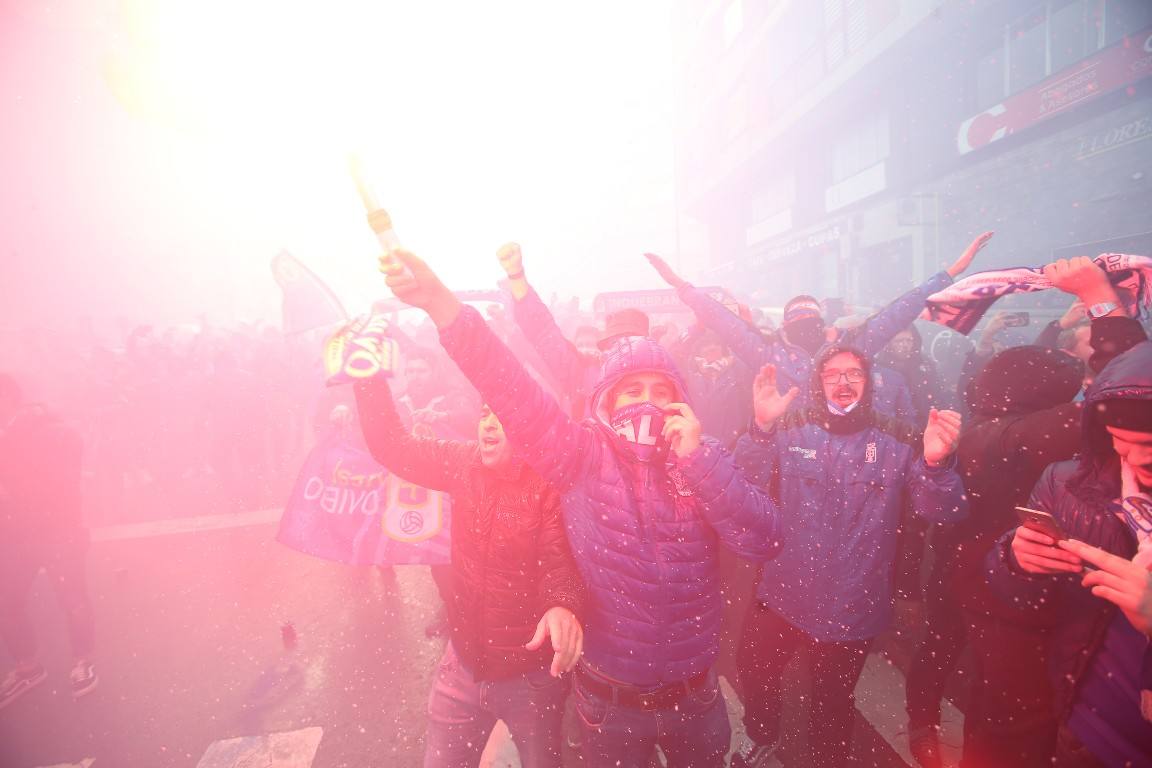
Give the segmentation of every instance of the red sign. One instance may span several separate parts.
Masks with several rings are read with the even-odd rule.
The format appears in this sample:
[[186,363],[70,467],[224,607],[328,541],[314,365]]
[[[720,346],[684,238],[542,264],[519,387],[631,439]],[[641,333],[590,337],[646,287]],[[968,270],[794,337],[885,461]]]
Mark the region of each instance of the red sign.
[[1067,69],[963,122],[959,127],[957,142],[960,154],[966,154],[1054,116],[1100,95],[1126,86],[1152,74],[1152,27],[1092,56]]

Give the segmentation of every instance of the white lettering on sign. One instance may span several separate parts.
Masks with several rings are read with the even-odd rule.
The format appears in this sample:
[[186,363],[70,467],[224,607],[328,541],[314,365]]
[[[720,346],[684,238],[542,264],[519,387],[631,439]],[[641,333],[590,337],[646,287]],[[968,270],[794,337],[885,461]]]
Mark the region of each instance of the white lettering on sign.
[[316,475],[306,481],[303,493],[304,500],[317,501],[320,508],[330,514],[354,514],[359,513],[370,516],[378,513],[380,502],[380,494],[378,489],[360,490],[333,485],[327,485]]
[[1152,137],[1152,117],[1143,117],[1129,122],[1123,125],[1102,131],[1085,138],[1081,139],[1076,158],[1080,160],[1108,152],[1131,143]]

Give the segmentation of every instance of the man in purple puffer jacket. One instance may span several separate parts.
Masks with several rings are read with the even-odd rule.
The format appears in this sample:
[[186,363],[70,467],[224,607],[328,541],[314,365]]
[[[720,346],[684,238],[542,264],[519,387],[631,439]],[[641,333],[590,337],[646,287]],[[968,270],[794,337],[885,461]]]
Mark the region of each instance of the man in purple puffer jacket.
[[773,557],[781,546],[776,509],[767,495],[745,479],[716,441],[700,436],[700,423],[684,400],[684,387],[666,351],[648,337],[622,337],[605,355],[603,375],[591,399],[592,417],[578,425],[529,376],[473,309],[463,306],[419,258],[400,250],[380,259],[388,284],[400,300],[425,310],[440,330],[441,343],[500,419],[505,431],[531,466],[560,491],[570,547],[587,587],[584,655],[576,675],[577,708],[584,726],[585,758],[591,766],[643,766],[659,744],[671,766],[722,766],[731,740],[728,717],[712,666],[719,652],[721,609],[717,560],[720,544],[747,558],[762,560]]

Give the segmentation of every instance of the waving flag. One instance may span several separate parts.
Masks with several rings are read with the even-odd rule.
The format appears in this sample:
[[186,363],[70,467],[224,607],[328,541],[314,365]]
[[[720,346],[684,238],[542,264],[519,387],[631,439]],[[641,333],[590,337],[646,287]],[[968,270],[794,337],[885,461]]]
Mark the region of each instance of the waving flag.
[[[1010,294],[1035,292],[1052,288],[1051,282],[1044,276],[1041,268],[1017,267],[975,273],[930,296],[921,318],[945,325],[963,334],[968,334],[997,299]],[[1137,315],[1140,307],[1148,307],[1152,301],[1152,257],[1108,252],[1093,259],[1104,270],[1115,287],[1119,297],[1133,316]]]
[[283,292],[282,305],[282,325],[284,333],[293,334],[340,324],[348,321],[348,314],[339,300],[323,280],[287,251],[281,251],[271,261],[272,275]]

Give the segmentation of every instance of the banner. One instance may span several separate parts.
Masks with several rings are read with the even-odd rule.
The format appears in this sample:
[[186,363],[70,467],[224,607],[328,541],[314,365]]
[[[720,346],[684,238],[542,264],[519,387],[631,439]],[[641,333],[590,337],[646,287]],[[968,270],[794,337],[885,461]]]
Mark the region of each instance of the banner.
[[343,323],[348,320],[347,312],[337,297],[323,280],[287,251],[282,251],[272,258],[271,267],[273,276],[283,293],[282,302],[282,329],[287,334],[299,333]]
[[[661,313],[684,313],[692,311],[680,299],[676,290],[670,288],[600,293],[595,296],[593,302],[593,311],[598,315],[605,315],[625,309],[634,308],[650,314]],[[721,287],[712,286],[699,289],[716,300],[724,304],[734,303],[732,297]]]
[[389,473],[346,433],[337,432],[314,448],[304,463],[281,518],[277,541],[306,554],[351,565],[446,564],[450,562],[450,504],[448,495],[411,484]]
[[388,334],[389,324],[388,319],[375,313],[354,318],[342,327],[326,341],[323,356],[328,386],[352,383],[378,375],[391,376],[394,372],[399,354],[399,346]]
[[1033,87],[1015,94],[1005,100],[966,120],[958,127],[957,146],[961,155],[972,152],[1105,94],[1128,86],[1152,74],[1152,27],[1130,36],[1050,77]]

